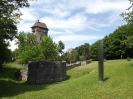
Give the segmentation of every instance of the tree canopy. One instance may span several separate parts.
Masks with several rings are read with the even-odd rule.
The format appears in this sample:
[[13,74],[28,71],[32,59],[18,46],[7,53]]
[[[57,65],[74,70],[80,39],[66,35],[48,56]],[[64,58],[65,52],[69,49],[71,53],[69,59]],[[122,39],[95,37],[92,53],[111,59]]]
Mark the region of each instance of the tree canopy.
[[123,18],[128,24],[132,24],[133,26],[133,0],[129,0],[130,4],[130,6],[125,10],[126,11],[120,14]]
[[[37,42],[36,40],[36,36],[32,33],[30,33],[20,32],[18,38],[18,52],[17,50],[18,58],[20,63],[28,63],[30,61],[36,61],[47,60],[45,61],[54,60],[60,60],[58,59],[59,57],[59,52],[61,52],[62,52],[62,50],[65,46],[62,41],[58,41],[61,42],[60,48],[61,47],[60,51],[59,50],[59,44],[57,44],[54,42],[53,41],[51,37],[50,36],[46,36],[42,38],[40,42]],[[64,57],[63,55],[62,57]]]
[[57,45],[58,52],[61,54],[63,54],[63,49],[65,49],[65,47],[64,43],[60,40]]
[[20,8],[26,7],[30,7],[29,6],[28,0],[1,0],[0,3],[0,67],[2,67],[3,62],[6,61],[10,60],[11,56],[10,57],[11,53],[10,50],[8,48],[9,43],[4,40],[12,40],[17,37],[17,28],[16,24],[20,21],[20,16],[23,14],[20,12]]
[[65,57],[64,59],[65,59],[67,63],[73,63],[79,61],[89,60],[91,58],[89,57],[90,55],[89,56],[90,52],[88,51],[90,51],[90,47],[89,43],[85,43],[85,44],[78,46],[74,48],[69,49],[66,53],[65,51],[65,55],[64,53]]
[[[133,57],[133,42],[132,44],[133,38],[133,27],[132,29],[131,25],[127,24],[128,25],[124,25],[117,28],[119,29],[117,29],[112,33],[111,33],[103,38],[104,52],[104,57],[107,59],[119,59],[121,56],[122,54],[123,58],[126,58],[128,56]],[[98,41],[96,42],[90,46],[90,55],[91,59],[97,60],[98,54],[97,55],[98,51],[97,53],[98,49]]]
[[55,44],[50,36],[46,36],[45,38],[44,36],[40,43],[40,50],[43,56],[43,59],[48,60],[54,60],[57,55],[57,48],[56,44]]
[[17,28],[16,24],[20,21],[20,17],[22,14],[19,9],[25,7],[29,7],[29,5],[28,0],[2,0],[0,3],[0,30],[1,28],[0,32],[0,36],[1,34],[4,39],[8,39],[12,40],[13,38],[17,36]]

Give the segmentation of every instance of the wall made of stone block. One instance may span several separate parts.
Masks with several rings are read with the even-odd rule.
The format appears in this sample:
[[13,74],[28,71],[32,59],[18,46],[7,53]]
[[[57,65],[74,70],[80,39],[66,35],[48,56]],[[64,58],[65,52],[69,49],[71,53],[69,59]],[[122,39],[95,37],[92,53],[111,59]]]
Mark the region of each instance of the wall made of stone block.
[[28,83],[39,84],[48,83],[62,81],[66,79],[66,62],[57,61],[53,62],[39,61],[41,62],[32,62],[28,64],[28,70],[27,81]]

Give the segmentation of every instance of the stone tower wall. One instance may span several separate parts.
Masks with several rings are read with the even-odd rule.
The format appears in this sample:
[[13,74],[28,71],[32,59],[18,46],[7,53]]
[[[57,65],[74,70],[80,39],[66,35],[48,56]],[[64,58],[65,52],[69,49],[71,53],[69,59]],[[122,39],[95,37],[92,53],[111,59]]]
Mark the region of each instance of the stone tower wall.
[[37,41],[40,42],[41,39],[45,36],[47,36],[48,32],[48,30],[43,28],[38,27],[34,27],[35,32],[33,32],[36,36],[37,37]]

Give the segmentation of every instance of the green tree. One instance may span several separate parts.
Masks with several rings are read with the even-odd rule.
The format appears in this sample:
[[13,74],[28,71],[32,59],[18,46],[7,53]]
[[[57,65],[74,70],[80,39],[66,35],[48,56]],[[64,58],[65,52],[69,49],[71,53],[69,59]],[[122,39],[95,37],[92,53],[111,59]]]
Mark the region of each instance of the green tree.
[[58,56],[58,60],[60,60],[60,61],[65,59],[65,55],[63,51],[64,48],[65,50],[65,44],[60,40],[57,45],[57,50],[59,55]]
[[133,48],[133,41],[132,43],[133,39],[133,36],[129,36],[131,37],[127,37],[126,41],[125,39],[123,43],[125,43],[127,49],[128,48]]
[[29,7],[29,5],[28,0],[12,0],[14,1],[10,0],[2,0],[0,3],[0,36],[1,34],[4,39],[8,39],[12,40],[13,38],[17,36],[17,28],[16,24],[20,21],[20,17],[22,14],[19,9],[25,7]]
[[7,62],[11,60],[11,51],[6,47],[8,47],[8,43],[6,43],[2,38],[0,34],[0,70],[2,68],[2,64],[5,62]]
[[12,59],[15,60],[17,59],[19,54],[19,50],[18,49],[14,49],[16,50],[12,51]]
[[72,49],[71,53],[69,54],[71,55],[70,58],[72,63],[73,63],[79,60],[79,55],[76,49]]
[[17,42],[19,50],[24,50],[24,48],[26,45],[29,46],[33,46],[37,44],[36,37],[36,36],[31,33],[26,33],[23,31],[22,30],[19,34],[18,38],[18,42]]
[[18,37],[18,43],[17,41],[19,53],[18,58],[20,63],[28,63],[29,61],[33,61],[48,60],[56,60],[58,55],[58,51],[57,44],[53,42],[52,38],[49,36],[42,37],[44,38],[38,43],[36,40],[36,38],[34,34],[30,33],[20,32],[19,36]]
[[[133,35],[133,27],[132,29],[131,25],[125,25],[118,27],[118,29],[116,29],[113,33],[108,36],[108,40],[104,41],[105,44],[108,43],[108,46],[104,46],[105,53],[104,53],[107,58],[110,59],[115,59],[120,58],[120,57],[122,54],[125,59],[129,53],[130,57],[131,56],[133,55],[132,46],[131,41],[132,43],[132,39],[130,39]],[[130,43],[130,47],[129,45]]]
[[35,35],[34,35],[31,33],[20,32],[18,38],[18,43],[17,41],[18,47],[18,58],[20,63],[28,63],[28,61],[35,61],[39,60],[39,56],[38,56],[40,52],[39,53],[38,44],[35,38],[36,38]]
[[67,63],[71,63],[71,57],[70,52],[65,52],[65,60]]
[[85,45],[81,45],[75,48],[77,51],[79,56],[81,57],[80,60],[88,60],[89,58],[90,51],[89,53],[90,45],[87,43],[83,44]]
[[52,60],[56,59],[58,53],[57,50],[57,45],[55,44],[50,36],[47,36],[43,38],[40,43],[40,50],[43,55],[43,58],[46,60]]
[[125,12],[121,13],[120,16],[122,16],[125,21],[129,24],[133,24],[133,0],[129,0],[129,1],[131,5],[127,8]]
[[62,41],[59,41],[57,45],[58,52],[61,54],[63,54],[63,49],[65,49],[65,45],[64,44]]
[[[123,58],[126,58],[128,56],[133,57],[133,46],[132,42],[133,38],[133,29],[130,24],[126,24],[128,25],[124,25],[117,28],[119,29],[117,29],[112,33],[111,33],[103,38],[104,53],[104,57],[107,59],[120,59],[122,54]],[[98,50],[98,42],[96,42],[90,46],[90,55],[91,59],[97,60]]]
[[87,43],[85,43],[84,46],[84,50],[83,55],[85,56],[85,60],[88,60],[89,58],[89,51],[90,45]]
[[91,45],[90,48],[90,59],[97,60],[98,60],[98,41],[97,41]]
[[[19,9],[24,7],[28,7],[29,5],[28,0],[12,0],[14,1],[10,0],[1,0],[0,3],[0,42],[1,40],[0,45],[0,66],[2,66],[3,62],[8,60],[10,60],[6,58],[8,57],[9,58],[8,56],[10,56],[10,52],[8,48],[7,47],[9,44],[4,41],[6,40],[13,40],[16,36],[17,38],[17,28],[16,24],[19,22],[20,18],[20,17],[22,14]],[[4,53],[4,58],[3,56]]]

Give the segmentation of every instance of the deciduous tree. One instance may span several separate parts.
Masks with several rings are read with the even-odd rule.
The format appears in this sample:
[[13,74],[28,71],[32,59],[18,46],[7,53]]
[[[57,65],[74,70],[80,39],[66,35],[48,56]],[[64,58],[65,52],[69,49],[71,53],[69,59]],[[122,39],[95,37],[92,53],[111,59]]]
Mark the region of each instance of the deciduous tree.
[[[7,49],[8,43],[5,42],[5,40],[13,40],[16,36],[17,38],[17,28],[16,24],[20,21],[20,17],[22,14],[19,9],[24,7],[28,7],[29,5],[28,0],[1,0],[0,3],[0,42],[1,40],[0,45],[0,65],[1,67],[3,62],[8,60],[7,57],[11,55],[10,54],[8,48]],[[4,58],[5,57],[7,58]]]
[[123,18],[128,24],[132,24],[133,26],[133,0],[129,0],[130,4],[130,6],[125,10],[126,11],[120,14]]
[[43,38],[40,43],[40,50],[43,55],[44,60],[54,60],[56,58],[57,54],[57,48],[56,44],[55,44],[50,36],[47,36]]

